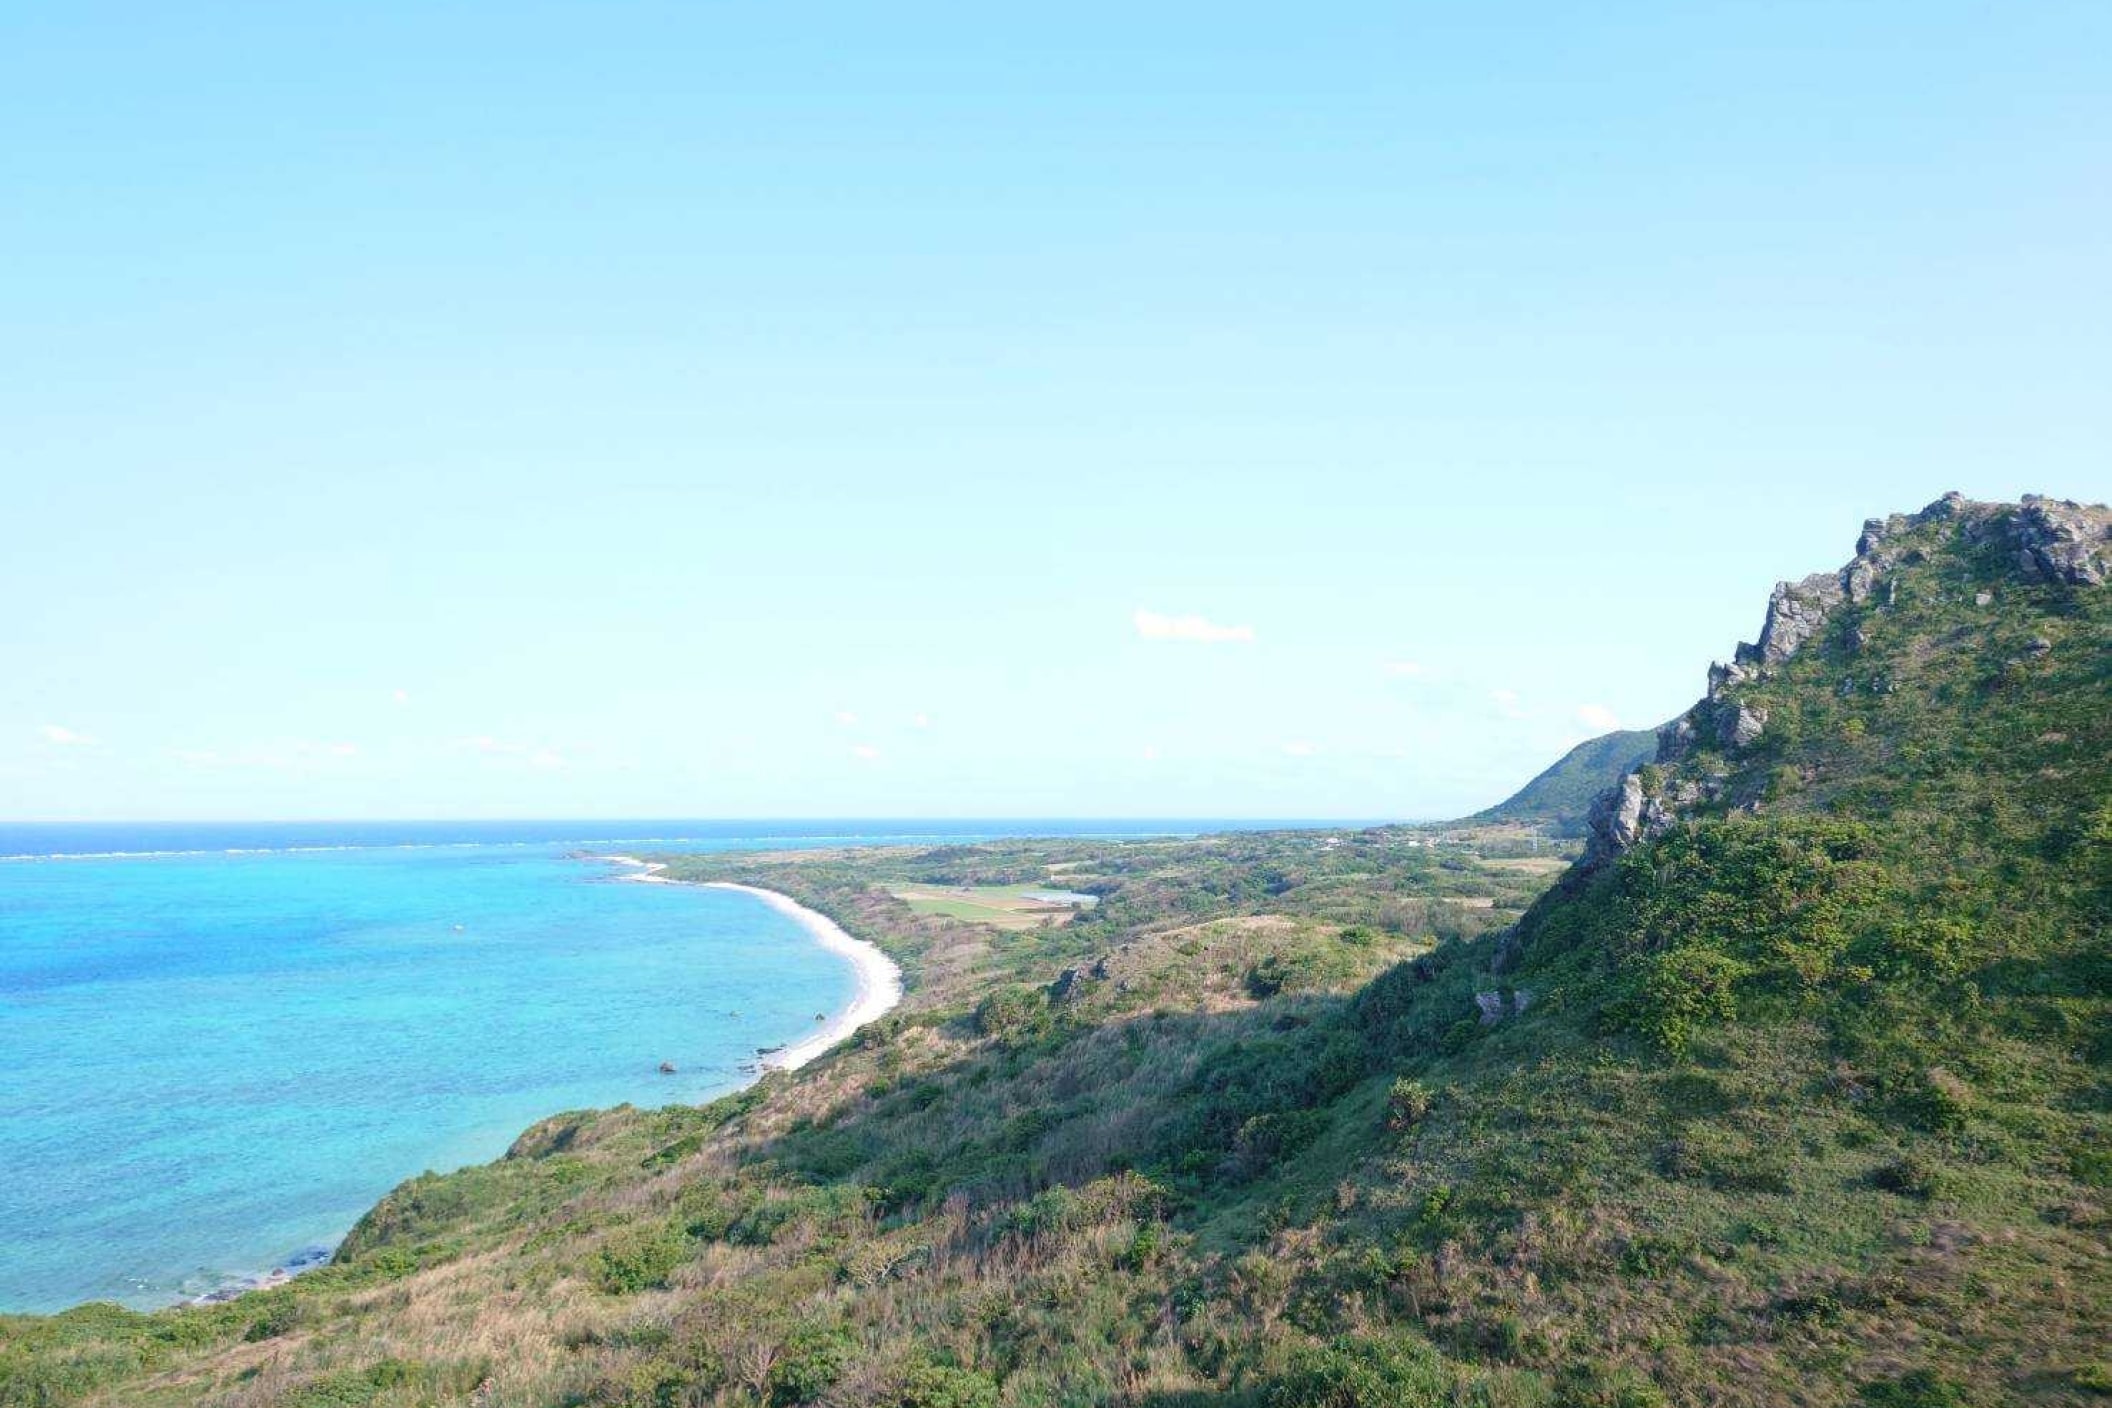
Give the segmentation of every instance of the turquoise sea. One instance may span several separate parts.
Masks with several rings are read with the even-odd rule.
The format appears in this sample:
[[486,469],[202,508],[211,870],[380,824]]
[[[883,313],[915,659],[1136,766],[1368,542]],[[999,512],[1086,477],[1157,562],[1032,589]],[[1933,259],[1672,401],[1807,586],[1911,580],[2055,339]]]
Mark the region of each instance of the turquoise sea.
[[322,1256],[375,1199],[406,1177],[496,1157],[532,1121],[567,1108],[702,1100],[745,1083],[756,1050],[796,1040],[852,997],[851,971],[769,906],[737,892],[619,882],[622,869],[584,854],[801,847],[859,842],[938,842],[1026,834],[1162,834],[1210,829],[1205,823],[597,823],[0,826],[0,1311],[49,1310],[96,1298],[147,1307],[217,1290],[271,1268]]

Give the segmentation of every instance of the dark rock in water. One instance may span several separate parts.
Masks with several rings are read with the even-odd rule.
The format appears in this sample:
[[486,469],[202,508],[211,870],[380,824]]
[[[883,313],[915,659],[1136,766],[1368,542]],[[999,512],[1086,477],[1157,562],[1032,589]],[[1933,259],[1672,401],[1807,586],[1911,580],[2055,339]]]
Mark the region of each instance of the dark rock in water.
[[822,1012],[815,1012],[813,1020],[817,1023],[824,1023],[827,1019],[826,1013]]
[[677,1070],[675,1063],[668,1061],[663,1061],[658,1065],[658,1070],[663,1074],[674,1074]]
[[756,1048],[757,1055],[769,1055],[785,1050],[785,1044],[781,1043],[779,1044]]

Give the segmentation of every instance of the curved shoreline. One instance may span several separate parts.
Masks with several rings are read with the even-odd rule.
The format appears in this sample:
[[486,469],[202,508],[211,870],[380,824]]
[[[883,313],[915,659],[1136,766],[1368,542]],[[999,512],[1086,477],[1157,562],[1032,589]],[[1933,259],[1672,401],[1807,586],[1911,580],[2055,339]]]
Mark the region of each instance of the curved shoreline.
[[[875,945],[853,937],[832,920],[777,891],[731,882],[687,882],[671,880],[660,874],[666,865],[626,856],[610,855],[589,858],[634,868],[620,879],[644,883],[685,884],[747,893],[798,923],[819,946],[850,961],[858,986],[850,1004],[809,1037],[758,1057],[756,1064],[761,1070],[793,1070],[804,1066],[899,1004],[904,992],[900,968]],[[180,1298],[174,1303],[195,1305],[221,1303],[251,1291],[276,1286],[329,1261],[331,1251],[320,1246],[308,1249],[265,1272],[233,1277],[209,1292]]]
[[760,1057],[758,1065],[765,1070],[795,1070],[807,1064],[901,1003],[904,991],[900,967],[876,945],[852,936],[833,920],[778,891],[727,881],[684,882],[672,880],[661,874],[666,865],[626,856],[604,856],[595,858],[637,868],[623,879],[642,883],[687,884],[748,894],[799,924],[820,947],[849,961],[857,984],[851,1003],[814,1034]]

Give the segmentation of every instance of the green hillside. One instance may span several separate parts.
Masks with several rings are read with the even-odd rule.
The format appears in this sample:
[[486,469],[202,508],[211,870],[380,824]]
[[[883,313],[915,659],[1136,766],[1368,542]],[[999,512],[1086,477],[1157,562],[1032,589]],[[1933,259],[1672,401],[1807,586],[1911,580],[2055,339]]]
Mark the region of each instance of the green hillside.
[[[827,1060],[705,1108],[568,1113],[536,1126],[499,1163],[404,1184],[362,1222],[331,1267],[226,1305],[135,1315],[108,1307],[0,1321],[0,1402],[270,1405],[1268,1405],[1872,1405],[1883,1408],[2112,1402],[2112,1067],[2112,597],[2104,510],[1949,500],[1869,527],[1849,567],[1776,589],[1759,642],[1711,673],[1709,696],[1667,730],[1667,748],[1593,807],[1586,856],[1547,889],[1504,836],[1391,830],[670,859],[675,877],[743,879],[791,893],[896,954],[911,980],[905,1006]],[[1031,883],[1100,896],[1070,924],[1014,931],[909,909],[890,888]]]
[[1655,757],[1658,734],[1653,730],[1621,730],[1596,737],[1576,746],[1504,801],[1469,818],[1470,822],[1489,824],[1508,822],[1543,825],[1559,836],[1581,835],[1592,800],[1621,777]]

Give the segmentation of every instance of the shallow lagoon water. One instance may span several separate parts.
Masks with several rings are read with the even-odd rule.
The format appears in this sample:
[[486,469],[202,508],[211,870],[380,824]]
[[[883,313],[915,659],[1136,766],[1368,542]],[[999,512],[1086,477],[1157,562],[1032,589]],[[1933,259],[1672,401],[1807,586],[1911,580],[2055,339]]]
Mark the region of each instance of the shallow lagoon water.
[[739,892],[621,882],[619,867],[578,858],[579,850],[717,850],[1062,832],[1199,830],[1182,824],[1028,826],[998,831],[906,830],[711,825],[686,834],[604,826],[365,828],[0,828],[0,990],[0,1310],[48,1310],[95,1298],[148,1307],[203,1293],[333,1244],[368,1206],[405,1177],[496,1157],[527,1124],[567,1108],[702,1100],[743,1084],[756,1050],[796,1040],[852,997],[853,974],[784,915]]

